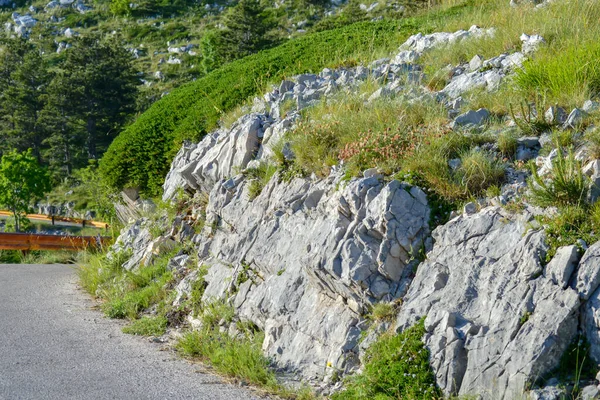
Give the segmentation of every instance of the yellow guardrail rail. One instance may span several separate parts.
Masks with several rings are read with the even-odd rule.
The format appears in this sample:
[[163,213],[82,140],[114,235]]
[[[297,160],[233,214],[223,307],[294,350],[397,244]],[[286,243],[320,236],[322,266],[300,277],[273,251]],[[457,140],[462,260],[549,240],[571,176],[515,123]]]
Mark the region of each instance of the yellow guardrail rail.
[[[55,221],[73,223],[78,225],[87,226],[106,229],[110,226],[108,223],[96,221],[65,217],[57,216],[50,216],[39,214],[28,214],[25,216],[29,219],[51,222],[53,225]],[[8,211],[0,210],[0,216],[12,217],[12,212]]]

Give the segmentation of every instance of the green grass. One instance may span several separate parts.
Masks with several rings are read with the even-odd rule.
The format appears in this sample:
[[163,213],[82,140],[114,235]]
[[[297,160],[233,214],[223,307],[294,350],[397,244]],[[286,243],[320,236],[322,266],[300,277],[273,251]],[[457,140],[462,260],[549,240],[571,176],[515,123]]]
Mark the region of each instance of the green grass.
[[81,266],[78,272],[82,286],[91,294],[103,300],[102,309],[109,318],[120,318],[137,319],[141,312],[158,303],[167,296],[166,286],[172,281],[172,273],[166,267],[168,260],[176,253],[177,249],[162,255],[153,261],[151,265],[144,266],[135,271],[127,271],[122,268],[122,264],[129,258],[128,254],[115,254],[111,260],[104,255],[90,256],[88,260]]
[[336,67],[357,59],[365,62],[391,52],[411,34],[420,31],[428,32],[461,12],[466,7],[456,7],[415,18],[407,18],[401,21],[365,22],[334,30],[316,33],[292,40],[278,47],[258,53],[226,65],[195,81],[175,90],[169,95],[158,101],[115,139],[101,161],[100,169],[108,184],[113,187],[138,186],[146,193],[155,194],[159,192],[170,163],[182,140],[187,139],[197,140],[216,126],[218,120],[228,111],[243,103],[246,99],[263,91],[269,82],[278,82],[285,77],[305,72],[318,72],[325,67]]
[[395,317],[396,309],[395,304],[382,302],[374,305],[371,314],[371,318],[375,321],[391,321]]
[[250,200],[255,199],[261,193],[263,189],[277,171],[278,167],[274,165],[266,163],[261,163],[258,167],[254,168],[247,168],[243,173],[250,182],[248,190],[248,196]]
[[373,344],[367,349],[363,364],[363,372],[346,380],[344,390],[331,396],[332,400],[408,399],[413,400],[420,399],[429,400],[442,397],[441,391],[435,386],[435,377],[429,364],[429,353],[421,340],[425,333],[424,318],[419,323],[399,334],[385,333]]
[[235,337],[231,337],[227,332],[221,332],[219,324],[222,319],[228,324],[232,322],[234,314],[233,307],[221,301],[217,301],[203,305],[203,311],[201,317],[203,324],[200,330],[185,333],[177,343],[175,347],[183,356],[196,358],[209,363],[219,373],[245,381],[275,391],[281,388],[269,364],[269,360],[262,354],[261,346],[265,336],[253,324],[236,324],[241,333]]
[[71,264],[77,261],[81,255],[79,252],[62,250],[60,251],[34,251],[26,252],[11,250],[0,250],[0,263],[15,264]]
[[144,336],[159,336],[163,335],[166,331],[167,325],[167,319],[162,316],[148,317],[150,316],[143,316],[142,318],[135,320],[128,325],[122,328],[122,331],[127,334],[137,335]]
[[430,137],[446,119],[446,113],[440,105],[434,102],[420,102],[411,104],[398,97],[394,99],[381,98],[367,104],[364,99],[381,87],[370,80],[360,86],[357,92],[352,94],[344,93],[337,94],[330,99],[303,111],[303,121],[299,123],[295,130],[287,135],[286,140],[290,141],[292,150],[295,155],[295,162],[299,168],[309,173],[315,173],[320,176],[328,176],[331,166],[338,164],[342,159],[352,175],[358,175],[367,168],[376,167],[389,174],[399,171],[406,156],[415,150],[419,144]]
[[499,134],[497,140],[498,148],[502,155],[512,159],[515,155],[518,145],[517,138],[518,140],[518,136],[513,130],[507,130],[509,131],[504,131]]
[[581,170],[581,162],[575,159],[572,148],[569,148],[566,156],[562,155],[563,148],[557,143],[558,154],[552,161],[552,167],[549,180],[544,177],[539,176],[536,165],[531,164],[531,168],[532,175],[529,181],[532,202],[542,207],[555,206],[581,206],[587,201],[588,185],[588,179],[583,174]]
[[[491,153],[476,148],[476,146],[491,141],[490,137],[475,134],[468,137],[452,132],[448,132],[430,138],[425,146],[420,147],[406,162],[405,171],[420,176],[421,187],[429,188],[444,202],[448,204],[464,201],[483,194],[490,187],[499,185],[504,180],[504,169],[502,163]],[[447,162],[452,159],[460,159],[461,165],[453,171]]]

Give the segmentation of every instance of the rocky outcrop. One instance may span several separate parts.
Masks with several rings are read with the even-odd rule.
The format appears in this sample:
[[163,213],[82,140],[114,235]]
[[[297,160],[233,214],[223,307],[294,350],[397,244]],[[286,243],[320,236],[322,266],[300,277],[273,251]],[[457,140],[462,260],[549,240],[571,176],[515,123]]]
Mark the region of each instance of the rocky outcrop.
[[[425,344],[431,352],[431,364],[439,387],[448,395],[479,395],[485,399],[510,399],[520,397],[526,389],[554,370],[567,347],[584,331],[592,345],[600,348],[599,322],[600,318],[600,274],[597,245],[590,246],[579,263],[581,252],[577,246],[561,247],[549,264],[544,264],[548,248],[543,230],[533,220],[532,207],[517,215],[497,207],[479,208],[487,203],[467,203],[464,213],[434,231],[429,231],[430,207],[422,189],[396,180],[387,181],[374,169],[365,171],[362,177],[346,181],[336,166],[327,178],[296,178],[286,182],[276,173],[254,199],[250,195],[252,181],[243,174],[271,161],[276,150],[288,160],[294,158],[284,135],[301,119],[299,111],[338,91],[355,91],[359,83],[371,77],[382,84],[375,92],[364,96],[366,103],[393,96],[405,96],[408,102],[435,101],[445,106],[456,130],[485,124],[490,115],[486,109],[461,113],[461,94],[474,88],[496,89],[503,78],[522,65],[526,55],[545,43],[541,37],[523,35],[523,51],[487,59],[480,56],[450,71],[447,86],[435,94],[421,86],[422,69],[414,63],[425,50],[470,38],[494,34],[474,27],[467,31],[410,37],[395,58],[377,60],[370,65],[297,76],[282,82],[261,98],[255,99],[250,111],[228,127],[218,128],[197,144],[185,143],[176,157],[164,185],[164,201],[171,201],[179,191],[208,193],[203,232],[195,233],[180,216],[169,234],[153,240],[142,225],[126,232],[115,248],[132,249],[135,256],[124,266],[130,270],[144,264],[172,240],[192,239],[198,262],[206,267],[203,302],[222,300],[234,307],[237,318],[254,324],[266,333],[262,348],[277,367],[313,382],[329,382],[332,373],[355,371],[360,365],[359,337],[369,326],[365,313],[373,303],[397,301],[402,304],[394,327],[400,332],[425,317]],[[535,158],[543,138],[528,137],[517,140],[522,160]],[[527,186],[524,171],[507,170],[507,183],[516,194]],[[183,276],[194,257],[182,253],[169,262],[169,268]],[[200,274],[194,271],[177,285],[177,306]],[[566,120],[557,109],[551,109],[551,121]],[[419,265],[421,250],[428,251],[426,260]],[[460,159],[450,160],[449,167],[460,166]],[[540,396],[556,391],[549,389],[533,393]],[[367,343],[380,331],[372,330]],[[591,356],[600,363],[597,349]],[[285,112],[292,102],[297,109]],[[234,325],[222,329],[236,331]]]
[[[587,266],[594,255],[586,254],[576,274],[574,269],[577,258],[576,249],[570,247],[561,249],[547,266],[542,263],[547,249],[543,231],[528,230],[525,218],[515,218],[499,208],[487,208],[476,214],[460,216],[434,231],[435,244],[426,261],[420,265],[403,304],[397,323],[399,331],[411,325],[418,319],[424,316],[427,332],[425,342],[431,352],[431,362],[439,385],[446,394],[479,394],[488,399],[511,399],[520,396],[527,386],[555,369],[563,353],[576,337],[578,331],[581,301],[598,287],[598,282],[588,277],[598,275]],[[570,279],[576,279],[574,287],[585,286],[583,290],[566,287]],[[592,318],[594,307],[591,302],[584,308]]]
[[[211,193],[207,210],[207,231],[197,239],[201,262],[210,266],[206,279],[208,283],[204,296],[206,300],[231,297],[239,315],[264,329],[266,336],[263,349],[280,367],[299,372],[304,378],[323,377],[328,362],[341,371],[356,366],[358,339],[362,328],[358,327],[367,305],[383,299],[390,300],[402,296],[406,291],[412,271],[413,259],[428,237],[429,208],[424,193],[419,189],[394,181],[386,184],[376,177],[353,180],[342,189],[336,190],[340,180],[333,178],[311,181],[296,179],[288,184],[272,179],[255,200],[248,200],[246,181],[242,181],[232,189],[217,185]],[[235,282],[241,272],[251,271],[251,278],[237,287],[226,282]]]

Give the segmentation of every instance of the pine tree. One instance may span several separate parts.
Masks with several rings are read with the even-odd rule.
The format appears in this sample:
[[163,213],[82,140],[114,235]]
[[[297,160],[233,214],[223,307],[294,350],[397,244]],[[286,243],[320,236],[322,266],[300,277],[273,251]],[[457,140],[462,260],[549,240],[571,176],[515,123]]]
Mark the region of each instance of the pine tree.
[[231,60],[243,57],[258,51],[273,44],[271,40],[267,37],[267,33],[272,25],[270,16],[265,12],[265,8],[256,0],[240,0],[237,5],[231,8],[224,17],[224,23],[226,30],[222,32],[223,53],[226,59]]
[[45,61],[35,48],[23,56],[22,61],[10,75],[10,85],[6,87],[3,94],[4,108],[11,111],[6,116],[12,129],[8,133],[9,143],[15,148],[21,151],[31,148],[38,162],[42,163],[42,144],[48,133],[40,120],[41,114],[46,102],[46,90],[51,78]]
[[97,159],[100,151],[106,147],[118,133],[128,117],[135,109],[136,98],[139,81],[133,68],[131,55],[125,49],[114,42],[104,42],[95,37],[85,37],[77,40],[74,45],[67,53],[67,58],[61,66],[63,85],[72,87],[73,102],[72,107],[74,112],[85,125],[87,150],[89,159]]
[[48,87],[46,106],[41,115],[41,122],[51,134],[43,141],[46,147],[45,158],[48,162],[55,176],[61,176],[70,175],[74,169],[85,165],[87,161],[87,154],[85,150],[85,127],[73,107],[74,102],[81,97],[82,88],[70,85],[68,80],[63,72],[58,72]]

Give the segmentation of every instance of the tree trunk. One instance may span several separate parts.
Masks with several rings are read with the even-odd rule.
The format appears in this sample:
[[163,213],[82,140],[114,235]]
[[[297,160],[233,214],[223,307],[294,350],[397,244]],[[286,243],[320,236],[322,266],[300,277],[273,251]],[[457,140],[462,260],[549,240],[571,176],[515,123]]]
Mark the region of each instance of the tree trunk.
[[91,159],[97,159],[96,142],[96,119],[93,117],[88,117],[87,122],[88,144],[88,157]]

